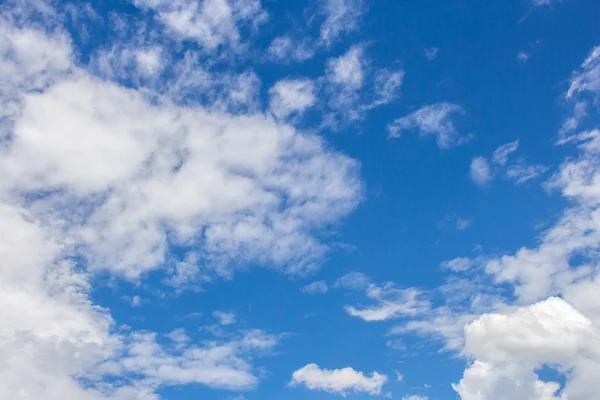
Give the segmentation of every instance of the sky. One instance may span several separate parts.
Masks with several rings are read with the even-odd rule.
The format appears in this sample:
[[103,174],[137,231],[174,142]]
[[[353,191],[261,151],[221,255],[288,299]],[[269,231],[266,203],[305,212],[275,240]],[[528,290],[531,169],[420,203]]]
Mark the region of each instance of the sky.
[[593,0],[432,0],[410,1],[317,0],[111,0],[97,1],[5,0],[0,9],[0,398],[63,400],[302,400],[364,399],[433,400],[591,400],[600,392],[600,46],[600,2]]

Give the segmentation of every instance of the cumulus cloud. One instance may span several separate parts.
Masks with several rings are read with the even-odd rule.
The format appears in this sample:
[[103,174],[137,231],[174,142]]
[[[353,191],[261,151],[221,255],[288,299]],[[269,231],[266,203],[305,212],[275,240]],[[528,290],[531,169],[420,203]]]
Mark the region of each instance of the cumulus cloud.
[[368,322],[377,321],[381,321],[420,314],[428,310],[430,305],[428,300],[424,299],[423,293],[419,290],[414,288],[402,289],[396,289],[392,283],[388,283],[381,287],[371,283],[366,290],[366,296],[376,301],[375,305],[368,307],[345,306],[345,310],[349,315],[360,318]]
[[454,125],[453,119],[454,115],[461,115],[465,113],[464,109],[458,105],[444,102],[425,106],[414,112],[404,117],[396,119],[388,125],[388,129],[389,137],[394,138],[398,137],[405,131],[417,130],[421,136],[425,136],[434,135],[439,148],[444,149],[455,145],[459,145],[469,140],[468,136],[460,136]]
[[236,321],[236,314],[232,312],[216,311],[213,312],[213,317],[215,317],[219,322],[219,324],[224,325],[231,325],[235,323]]
[[486,158],[481,156],[473,158],[472,162],[471,162],[469,174],[473,182],[479,186],[482,187],[486,186],[492,179],[492,172],[490,168],[489,164]]
[[362,87],[364,79],[364,70],[363,49],[359,46],[352,46],[346,53],[339,57],[328,60],[327,71],[327,76],[330,81],[348,88],[352,90],[356,90]]
[[293,386],[302,385],[311,390],[317,390],[344,395],[348,392],[365,393],[372,395],[379,395],[383,386],[387,381],[387,376],[373,371],[370,376],[349,367],[331,370],[322,369],[316,364],[309,364],[294,372],[290,384]]
[[298,79],[296,80],[280,80],[269,90],[270,96],[270,107],[274,115],[281,118],[284,118],[292,114],[302,114],[308,108],[314,105],[316,101],[314,82],[308,79]]
[[[104,74],[99,67],[100,53],[93,52],[89,65],[75,63],[71,37],[61,30],[62,16],[45,3],[43,13],[33,7],[14,11],[5,6],[0,21],[0,138],[0,319],[0,369],[0,397],[29,399],[156,400],[163,386],[197,384],[236,391],[254,389],[263,373],[253,365],[259,355],[270,354],[279,337],[259,330],[244,331],[198,344],[179,330],[165,336],[124,327],[112,318],[109,310],[94,304],[90,295],[96,271],[140,282],[148,271],[161,269],[170,285],[181,287],[196,281],[208,282],[210,276],[231,276],[236,266],[258,262],[296,274],[316,268],[327,247],[319,238],[319,231],[351,211],[359,201],[361,189],[357,162],[328,148],[320,137],[301,133],[261,112],[256,99],[260,81],[254,72],[212,74],[202,68],[197,58],[187,53],[165,72],[167,47],[150,44],[137,48],[118,42],[103,55],[115,54]],[[141,1],[136,3],[160,20],[179,39],[193,39],[206,50],[239,43],[240,24],[251,24],[264,18],[258,1],[209,0],[202,2]],[[39,27],[40,14],[57,27]],[[172,247],[177,247],[183,259],[173,257]]]
[[159,21],[164,24],[175,37],[195,40],[207,49],[212,50],[223,44],[236,45],[240,42],[240,27],[256,25],[266,21],[268,15],[262,8],[260,0],[204,0],[200,2],[189,0],[132,0],[135,5],[145,10],[151,10]]
[[327,285],[326,281],[316,281],[306,285],[302,288],[302,292],[313,295],[318,294],[322,294],[326,293],[329,289]]

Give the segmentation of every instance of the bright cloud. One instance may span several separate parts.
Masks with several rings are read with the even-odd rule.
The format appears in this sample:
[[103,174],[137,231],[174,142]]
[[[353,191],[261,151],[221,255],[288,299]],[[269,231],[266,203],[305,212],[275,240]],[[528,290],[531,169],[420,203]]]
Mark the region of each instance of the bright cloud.
[[306,285],[302,288],[302,292],[313,295],[316,294],[322,294],[326,293],[329,289],[327,285],[326,281],[316,281]]
[[274,114],[278,117],[284,118],[293,113],[301,114],[306,109],[314,105],[316,101],[314,84],[311,80],[305,79],[287,80],[278,81],[269,91],[271,97],[270,102],[270,107]]
[[329,370],[320,368],[317,364],[309,364],[294,372],[290,384],[293,386],[302,385],[311,390],[317,390],[344,395],[348,392],[354,392],[358,393],[363,392],[372,395],[379,395],[383,386],[387,381],[387,376],[373,371],[370,376],[366,375],[362,372],[356,371],[352,368],[348,367],[340,369]]

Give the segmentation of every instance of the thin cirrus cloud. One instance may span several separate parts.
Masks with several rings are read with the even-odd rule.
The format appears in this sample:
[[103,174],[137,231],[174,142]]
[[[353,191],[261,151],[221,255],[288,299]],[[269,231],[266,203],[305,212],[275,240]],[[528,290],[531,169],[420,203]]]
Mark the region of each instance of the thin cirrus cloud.
[[292,386],[302,385],[311,390],[323,391],[338,394],[345,396],[348,392],[361,393],[365,393],[371,395],[380,395],[383,386],[387,381],[387,376],[373,371],[370,376],[365,374],[350,367],[332,370],[322,369],[316,364],[309,364],[293,372],[290,384]]
[[395,288],[392,283],[388,283],[382,286],[371,284],[366,288],[366,296],[376,302],[374,306],[360,307],[345,305],[345,311],[351,316],[356,317],[368,322],[381,321],[403,317],[415,316],[427,311],[430,307],[430,303],[419,289],[413,288],[401,289]]

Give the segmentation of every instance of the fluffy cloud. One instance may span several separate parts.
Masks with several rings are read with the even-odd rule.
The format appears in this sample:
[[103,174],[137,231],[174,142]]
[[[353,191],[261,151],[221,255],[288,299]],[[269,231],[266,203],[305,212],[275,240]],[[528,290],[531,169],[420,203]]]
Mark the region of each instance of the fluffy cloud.
[[378,303],[374,306],[363,308],[359,308],[352,306],[345,306],[345,310],[349,315],[360,318],[368,322],[375,321],[382,321],[396,318],[404,316],[414,316],[428,310],[429,308],[429,302],[423,298],[423,293],[416,288],[400,289],[395,288],[393,284],[389,283],[381,287],[371,283],[367,288],[366,295]]
[[473,158],[470,166],[470,170],[469,174],[474,183],[482,187],[486,186],[492,178],[492,173],[488,162],[486,158],[481,156]]
[[267,13],[262,9],[260,0],[205,0],[201,1],[183,0],[170,1],[166,0],[133,0],[134,4],[143,9],[152,10],[157,18],[161,22],[177,37],[195,40],[209,50],[214,49],[223,44],[236,45],[240,39],[239,27],[259,24],[265,21],[268,17]]
[[308,79],[299,79],[297,80],[283,80],[279,81],[269,90],[270,96],[270,107],[274,115],[283,119],[293,113],[300,114],[308,108],[314,105],[316,101],[314,83]]
[[351,90],[356,90],[362,87],[364,79],[364,70],[363,49],[358,46],[353,46],[343,55],[339,57],[328,60],[327,75],[329,80],[334,83],[346,87]]
[[419,130],[420,136],[427,136],[432,135],[436,136],[437,146],[443,149],[453,146],[461,144],[468,140],[468,137],[461,137],[454,126],[453,115],[461,115],[465,113],[463,108],[458,105],[444,102],[425,106],[414,112],[404,117],[394,120],[388,127],[389,137],[395,138],[400,136],[403,131]]
[[350,391],[358,393],[363,392],[372,395],[379,395],[383,386],[387,380],[387,376],[373,371],[370,376],[366,375],[362,372],[356,371],[352,368],[348,367],[341,369],[336,369],[332,370],[322,369],[316,364],[308,364],[293,373],[291,384],[292,386],[303,385],[312,390],[319,390],[344,395]]
[[316,281],[306,285],[302,288],[302,292],[310,294],[323,294],[327,292],[328,291],[328,287],[326,282],[324,281]]
[[236,314],[232,312],[214,311],[213,313],[213,317],[215,317],[219,322],[219,324],[224,325],[230,325],[235,323],[236,321]]
[[[112,319],[110,311],[93,303],[90,294],[95,272],[101,271],[139,281],[147,271],[163,268],[170,284],[181,287],[212,274],[230,276],[234,265],[257,262],[292,272],[304,272],[317,266],[326,246],[318,240],[318,231],[352,210],[361,197],[356,161],[328,149],[319,137],[304,134],[254,109],[258,77],[251,72],[220,77],[218,83],[187,54],[161,80],[143,80],[163,73],[165,47],[144,46],[133,51],[129,46],[116,43],[108,72],[100,73],[98,57],[88,66],[74,63],[70,37],[59,30],[41,28],[27,18],[28,9],[19,9],[19,26],[14,26],[10,8],[4,8],[0,24],[0,103],[2,108],[0,134],[0,280],[0,368],[5,372],[0,379],[0,398],[157,400],[156,391],[163,386],[195,384],[238,391],[256,387],[260,374],[251,362],[277,345],[278,337],[255,329],[197,344],[182,331],[173,331],[165,338],[153,332],[131,331]],[[205,49],[238,42],[238,24],[262,18],[258,2],[209,0],[202,2],[139,1],[138,6],[150,9],[177,37],[198,40]],[[190,92],[207,93],[200,89],[220,86],[225,88],[219,96],[186,101]],[[121,74],[130,67],[134,76],[126,87],[120,84]],[[172,260],[171,245],[184,252],[184,260]],[[61,27],[59,13],[46,20]],[[47,3],[43,12],[54,13]]]

